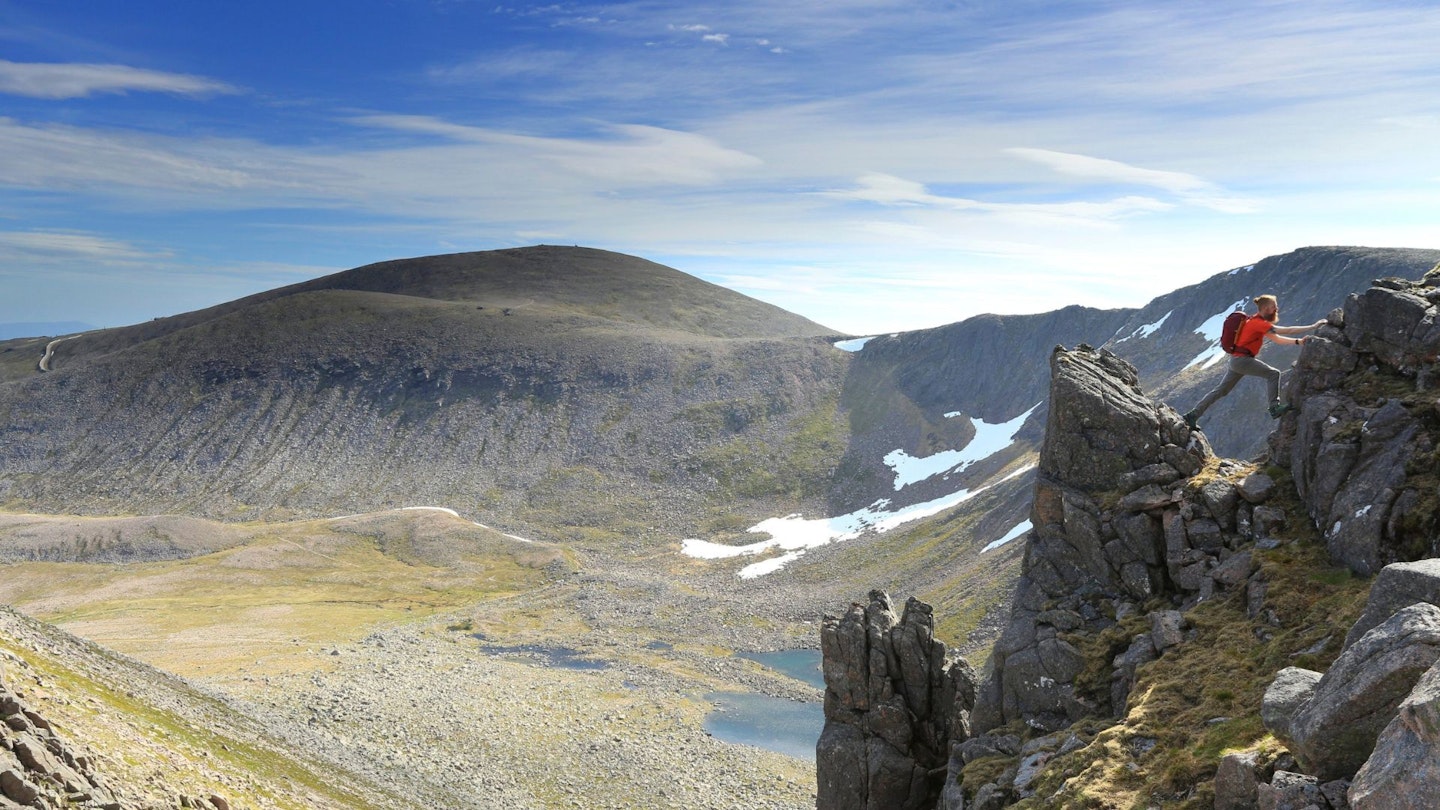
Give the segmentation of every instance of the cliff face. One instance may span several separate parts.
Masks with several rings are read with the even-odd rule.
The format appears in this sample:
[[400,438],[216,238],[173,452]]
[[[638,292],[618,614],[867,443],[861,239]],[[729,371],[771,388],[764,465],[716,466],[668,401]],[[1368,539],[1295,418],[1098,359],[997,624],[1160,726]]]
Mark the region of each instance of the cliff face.
[[[1174,409],[1152,401],[1140,390],[1135,368],[1107,351],[1086,348],[1052,353],[1051,411],[1037,475],[1026,553],[1008,624],[994,647],[972,720],[979,733],[1018,720],[1033,728],[1056,731],[1085,716],[1121,714],[1136,665],[1163,650],[1144,638],[1131,657],[1114,662],[1108,693],[1082,687],[1076,682],[1089,664],[1073,642],[1077,634],[1096,633],[1162,599],[1179,605],[1210,597],[1218,587],[1242,587],[1251,573],[1250,559],[1239,550],[1254,538],[1254,501],[1264,500],[1268,484],[1259,478],[1231,481],[1200,433],[1189,430]],[[1159,611],[1151,617],[1157,627],[1174,619]]]
[[1329,324],[1305,344],[1285,392],[1294,409],[1269,441],[1274,462],[1290,467],[1311,519],[1324,532],[1331,555],[1361,575],[1372,575],[1389,563],[1439,556],[1436,437],[1440,432],[1440,413],[1436,404],[1436,359],[1440,352],[1440,325],[1437,321],[1440,275],[1432,274],[1424,280],[1382,279],[1363,293],[1350,296],[1329,317]]

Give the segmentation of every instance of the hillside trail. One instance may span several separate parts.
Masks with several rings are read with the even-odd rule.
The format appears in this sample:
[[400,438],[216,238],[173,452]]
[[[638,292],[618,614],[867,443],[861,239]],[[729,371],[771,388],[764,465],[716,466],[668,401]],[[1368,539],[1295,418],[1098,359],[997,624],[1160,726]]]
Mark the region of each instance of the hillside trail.
[[47,343],[45,351],[38,365],[39,372],[51,372],[50,365],[56,346],[62,342],[79,337],[79,335],[71,335],[55,339]]

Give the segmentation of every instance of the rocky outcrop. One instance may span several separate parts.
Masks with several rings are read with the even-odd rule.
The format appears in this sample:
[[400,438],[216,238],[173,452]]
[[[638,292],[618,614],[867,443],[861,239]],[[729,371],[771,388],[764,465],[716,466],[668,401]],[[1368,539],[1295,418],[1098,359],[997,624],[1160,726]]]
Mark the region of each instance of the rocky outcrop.
[[1255,577],[1256,563],[1244,547],[1284,519],[1262,504],[1274,489],[1274,481],[1229,462],[1214,462],[1206,476],[1196,477],[1213,459],[1202,435],[1189,430],[1174,409],[1151,400],[1140,390],[1134,368],[1110,352],[1082,346],[1072,351],[1057,348],[1051,357],[1052,387],[1046,437],[1041,453],[1023,571],[1016,589],[1010,620],[995,647],[972,720],[978,732],[1020,719],[1036,729],[1057,730],[1086,715],[1122,713],[1137,669],[1183,639],[1183,619],[1178,611],[1161,610],[1151,615],[1150,632],[1139,634],[1113,662],[1109,691],[1082,693],[1075,681],[1086,663],[1070,639],[1077,633],[1100,631],[1155,597],[1171,599],[1181,607],[1209,598],[1218,590],[1264,588]]
[[1434,472],[1435,441],[1426,426],[1433,423],[1435,371],[1440,335],[1436,304],[1440,302],[1440,277],[1433,274],[1418,282],[1382,278],[1365,292],[1351,295],[1303,347],[1294,373],[1286,382],[1286,397],[1294,408],[1271,438],[1271,460],[1289,467],[1312,520],[1324,533],[1331,556],[1361,575],[1373,575],[1390,563],[1438,556],[1437,512],[1435,486],[1416,480],[1416,473]]
[[1382,730],[1388,725],[1421,676],[1440,659],[1440,608],[1425,603],[1404,608],[1349,647],[1323,676],[1313,681],[1313,690],[1307,695],[1290,687],[1305,682],[1299,673],[1280,678],[1266,695],[1264,716],[1268,726],[1294,753],[1307,772],[1328,780],[1353,776],[1369,757]]
[[1345,648],[1325,674],[1290,666],[1278,673],[1265,695],[1261,718],[1268,729],[1288,746],[1312,781],[1355,779],[1349,790],[1349,806],[1361,808],[1431,808],[1440,783],[1440,655],[1440,560],[1388,565],[1375,579],[1364,611],[1350,631]]
[[868,605],[854,604],[843,617],[827,616],[821,631],[825,685],[825,727],[817,745],[817,809],[822,810],[905,810],[935,807],[953,746],[968,738],[968,716],[974,700],[975,674],[963,660],[948,661],[944,643],[935,639],[931,607],[911,597],[898,618],[886,593],[873,591]]
[[[154,806],[150,802],[123,797],[110,787],[98,771],[92,757],[76,748],[4,681],[0,679],[0,808],[39,808],[43,810],[70,808],[77,810],[138,810]],[[177,796],[176,806],[206,810],[229,810],[230,804],[223,796]]]
[[1349,793],[1350,806],[1356,810],[1420,810],[1433,807],[1440,792],[1440,666],[1432,666],[1400,705],[1396,716],[1382,731],[1372,754],[1356,776]]
[[1397,563],[1385,567],[1375,579],[1371,587],[1364,611],[1348,632],[1345,642],[1347,648],[1371,630],[1391,617],[1404,608],[1417,603],[1426,603],[1440,607],[1440,559],[1428,559],[1409,563]]

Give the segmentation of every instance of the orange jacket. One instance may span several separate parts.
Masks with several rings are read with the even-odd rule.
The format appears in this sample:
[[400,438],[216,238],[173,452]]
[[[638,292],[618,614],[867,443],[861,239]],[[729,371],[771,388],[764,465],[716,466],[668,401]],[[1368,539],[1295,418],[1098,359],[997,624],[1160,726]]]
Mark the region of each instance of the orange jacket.
[[1247,354],[1252,357],[1257,356],[1260,352],[1265,334],[1275,327],[1273,323],[1257,315],[1252,315],[1241,326],[1236,338],[1236,354]]

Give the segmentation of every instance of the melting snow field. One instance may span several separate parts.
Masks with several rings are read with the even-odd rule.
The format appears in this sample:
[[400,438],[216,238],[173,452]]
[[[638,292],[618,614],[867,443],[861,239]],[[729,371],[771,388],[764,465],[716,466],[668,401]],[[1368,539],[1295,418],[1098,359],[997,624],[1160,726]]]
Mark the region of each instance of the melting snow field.
[[1013,540],[1023,535],[1032,528],[1032,522],[1027,519],[1018,524],[1003,536],[991,542],[981,549],[980,553],[984,553],[1000,547]]
[[749,529],[751,533],[768,532],[772,538],[743,546],[732,546],[696,539],[683,540],[682,553],[701,559],[720,559],[759,554],[774,549],[783,550],[784,554],[742,568],[738,574],[741,579],[752,579],[778,570],[801,556],[807,549],[852,539],[869,530],[884,532],[908,522],[933,515],[964,502],[1002,483],[1034,469],[1034,465],[1026,465],[992,484],[973,490],[962,490],[933,500],[886,512],[890,501],[882,499],[861,510],[832,518],[806,519],[798,515],[767,519]]
[[1127,336],[1114,341],[1116,343],[1124,342],[1133,339],[1147,337],[1160,329],[1173,313],[1173,310],[1168,312],[1157,321],[1138,327]]
[[[972,419],[976,434],[962,450],[946,451],[925,457],[912,457],[902,449],[895,450],[885,456],[883,462],[895,472],[894,488],[897,492],[905,486],[937,476],[961,472],[974,463],[994,455],[1010,445],[1026,421],[1039,405],[1038,404],[1005,423],[991,424],[978,419]],[[960,412],[949,412],[946,417],[958,416]]]
[[872,340],[874,336],[865,337],[835,342],[833,345],[838,349],[849,352],[857,352],[861,350],[868,341]]

